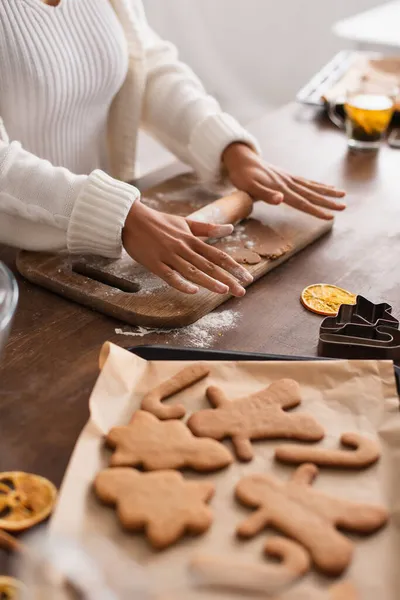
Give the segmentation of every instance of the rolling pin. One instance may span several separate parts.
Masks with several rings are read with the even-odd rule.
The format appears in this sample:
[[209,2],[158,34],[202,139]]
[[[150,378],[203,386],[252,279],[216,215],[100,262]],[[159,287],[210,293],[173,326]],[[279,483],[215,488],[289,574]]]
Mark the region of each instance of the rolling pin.
[[251,214],[253,207],[253,200],[247,193],[240,191],[236,191],[230,195],[219,199],[205,206],[188,216],[187,218],[196,221],[207,222],[221,225],[230,224],[234,225],[247,218]]

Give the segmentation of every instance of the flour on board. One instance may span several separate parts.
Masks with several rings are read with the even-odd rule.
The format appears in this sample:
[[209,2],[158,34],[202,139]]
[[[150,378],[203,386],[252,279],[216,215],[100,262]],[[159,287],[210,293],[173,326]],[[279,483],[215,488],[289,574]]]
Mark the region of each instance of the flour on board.
[[134,329],[115,329],[115,333],[119,335],[138,337],[143,337],[150,334],[155,334],[159,335],[168,334],[176,341],[177,340],[187,346],[200,347],[210,347],[213,343],[226,329],[233,328],[237,322],[239,317],[238,313],[231,310],[227,310],[217,313],[211,313],[203,317],[195,323],[186,327],[175,329],[162,329],[138,327]]

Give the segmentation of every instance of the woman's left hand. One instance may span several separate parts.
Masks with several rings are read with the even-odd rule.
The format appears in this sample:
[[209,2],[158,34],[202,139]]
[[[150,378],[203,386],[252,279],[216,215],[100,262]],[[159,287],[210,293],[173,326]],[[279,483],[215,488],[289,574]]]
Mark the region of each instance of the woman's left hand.
[[238,189],[246,192],[255,199],[264,201],[270,204],[279,204],[283,202],[299,210],[325,220],[331,220],[334,216],[331,211],[340,211],[346,208],[345,204],[337,200],[345,196],[345,192],[337,189],[335,187],[308,180],[301,177],[293,176],[279,168],[264,163],[260,156],[248,146],[242,143],[233,143],[224,150],[222,160],[232,184]]

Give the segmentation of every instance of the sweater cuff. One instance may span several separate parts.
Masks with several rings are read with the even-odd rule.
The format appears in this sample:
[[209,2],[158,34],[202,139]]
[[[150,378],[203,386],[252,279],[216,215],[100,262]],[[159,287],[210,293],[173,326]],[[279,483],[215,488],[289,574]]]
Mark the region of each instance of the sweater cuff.
[[136,199],[140,197],[140,193],[138,189],[128,184],[112,178],[102,171],[96,169],[88,177],[75,203],[70,220],[67,235],[67,246],[70,253],[93,254],[111,258],[118,258],[122,251],[122,229],[129,211]]
[[217,113],[209,116],[198,124],[195,128],[192,134],[189,146],[189,152],[192,164],[202,179],[209,182],[218,180],[221,176],[221,158],[224,151],[231,143],[240,142],[248,145],[254,149],[258,154],[262,154],[260,148],[256,139],[249,133],[231,116],[225,113]]

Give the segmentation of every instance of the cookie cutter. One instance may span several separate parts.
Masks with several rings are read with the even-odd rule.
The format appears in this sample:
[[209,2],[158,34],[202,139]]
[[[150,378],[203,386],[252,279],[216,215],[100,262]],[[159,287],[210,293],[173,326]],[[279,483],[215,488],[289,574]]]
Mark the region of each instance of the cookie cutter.
[[331,358],[368,359],[381,359],[400,360],[400,339],[399,322],[392,314],[392,307],[386,303],[375,304],[361,296],[357,296],[356,305],[341,305],[337,316],[325,318],[320,327],[318,350],[318,355]]
[[355,324],[393,327],[399,329],[399,321],[392,314],[392,306],[386,303],[375,304],[364,297],[359,295],[356,300],[356,304],[352,305],[342,304],[336,317],[326,317],[321,326],[321,331],[326,332],[337,329],[349,323]]

